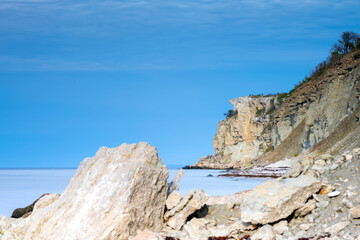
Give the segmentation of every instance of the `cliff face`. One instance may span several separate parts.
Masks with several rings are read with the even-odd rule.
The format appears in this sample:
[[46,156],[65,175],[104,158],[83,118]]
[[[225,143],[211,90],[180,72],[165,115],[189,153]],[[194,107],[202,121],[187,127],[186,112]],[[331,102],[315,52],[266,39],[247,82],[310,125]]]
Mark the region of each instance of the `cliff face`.
[[[360,51],[355,51],[345,57],[337,64],[316,78],[304,83],[283,101],[280,96],[258,97],[242,97],[230,100],[236,114],[224,120],[219,122],[217,132],[214,138],[213,144],[216,154],[202,158],[193,166],[209,168],[233,168],[249,167],[253,164],[261,165],[262,164],[296,156],[307,151],[311,151],[323,140],[336,131],[341,131],[340,127],[345,127],[341,123],[350,117],[358,119],[354,114],[360,104]],[[323,152],[329,150],[322,147]]]
[[268,97],[242,97],[230,100],[231,103],[236,114],[219,122],[217,132],[213,141],[213,146],[215,150],[215,155],[203,158],[195,165],[200,167],[219,168],[240,167],[253,159],[258,157],[271,147],[270,134],[265,132],[270,120],[269,113],[275,109],[275,103],[276,97],[272,96]]

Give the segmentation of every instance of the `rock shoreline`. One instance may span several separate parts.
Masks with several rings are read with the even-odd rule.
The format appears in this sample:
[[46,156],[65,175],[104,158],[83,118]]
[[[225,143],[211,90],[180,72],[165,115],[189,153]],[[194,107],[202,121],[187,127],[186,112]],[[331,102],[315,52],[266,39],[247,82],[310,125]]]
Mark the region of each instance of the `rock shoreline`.
[[360,112],[360,84],[359,80],[360,74],[360,48],[344,56],[338,63],[326,69],[324,73],[300,85],[290,94],[285,93],[271,95],[245,96],[228,100],[232,106],[232,114],[227,114],[226,119],[219,122],[213,141],[214,154],[200,158],[192,167],[221,169],[243,169],[275,162],[287,158],[298,156],[312,148],[321,154],[328,151],[338,154],[346,150],[350,150],[359,146],[359,140],[358,136],[360,132],[359,116]]
[[282,176],[268,181],[250,190],[226,196],[210,197],[202,190],[192,190],[184,196],[178,193],[180,179],[183,173],[181,169],[171,184],[167,183],[168,172],[158,156],[155,148],[145,143],[124,144],[117,148],[101,148],[95,157],[86,159],[80,164],[76,174],[62,195],[51,194],[41,197],[34,205],[33,211],[22,218],[17,219],[0,216],[0,240],[66,239],[147,240],[174,239],[189,240],[230,239],[267,240],[342,239],[357,239],[360,234],[360,148],[334,156],[325,154],[318,157],[291,159],[267,166],[269,168],[287,170]]

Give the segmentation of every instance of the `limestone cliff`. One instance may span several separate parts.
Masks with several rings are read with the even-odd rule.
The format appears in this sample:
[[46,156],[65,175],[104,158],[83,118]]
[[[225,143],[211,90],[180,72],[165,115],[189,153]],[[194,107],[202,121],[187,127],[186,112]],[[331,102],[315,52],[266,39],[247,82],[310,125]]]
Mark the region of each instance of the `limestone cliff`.
[[[216,153],[200,159],[193,167],[210,168],[237,168],[250,167],[254,164],[261,165],[267,162],[274,162],[283,158],[294,157],[306,151],[314,151],[319,144],[323,146],[321,152],[329,151],[322,142],[332,136],[333,141],[331,145],[344,140],[345,136],[337,140],[333,133],[337,132],[342,133],[346,126],[351,125],[354,130],[358,125],[358,108],[360,104],[360,51],[358,50],[349,54],[318,77],[302,84],[284,99],[284,95],[266,96],[249,96],[230,100],[234,110],[235,114],[219,122],[217,132],[212,143]],[[348,135],[352,132],[348,130]]]
[[265,97],[242,97],[235,99],[231,99],[230,102],[233,106],[234,111],[234,115],[219,122],[217,132],[213,140],[213,144],[216,154],[212,156],[208,156],[201,159],[196,165],[200,167],[219,168],[240,167],[240,164],[246,164],[251,160],[258,157],[263,153],[271,148],[270,134],[267,133],[266,129],[270,121],[270,115],[276,107],[277,100],[277,96],[269,96]]

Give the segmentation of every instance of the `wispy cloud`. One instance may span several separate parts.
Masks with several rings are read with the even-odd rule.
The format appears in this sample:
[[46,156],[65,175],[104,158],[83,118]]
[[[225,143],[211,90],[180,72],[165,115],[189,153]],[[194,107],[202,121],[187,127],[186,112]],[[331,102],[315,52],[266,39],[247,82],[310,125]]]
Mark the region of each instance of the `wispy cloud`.
[[[272,49],[268,54],[278,53],[281,45],[288,42],[314,39],[323,41],[336,38],[341,30],[359,30],[348,28],[359,27],[360,17],[358,13],[360,2],[353,0],[336,1],[332,0],[227,0],[177,0],[171,1],[159,0],[12,0],[0,0],[0,31],[3,35],[0,39],[0,69],[50,71],[125,70],[148,69],[184,69],[216,67],[220,66],[227,67],[233,63],[239,63],[241,56],[254,54],[251,50],[265,48]],[[262,55],[259,50],[255,54]],[[175,55],[176,61],[171,61]]]

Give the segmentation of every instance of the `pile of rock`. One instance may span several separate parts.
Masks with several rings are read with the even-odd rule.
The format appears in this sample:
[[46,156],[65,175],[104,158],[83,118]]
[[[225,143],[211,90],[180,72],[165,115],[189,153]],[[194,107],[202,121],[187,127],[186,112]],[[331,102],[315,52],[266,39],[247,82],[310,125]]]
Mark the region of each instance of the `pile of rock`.
[[199,218],[193,217],[178,231],[163,230],[162,234],[183,240],[190,239],[206,240],[213,236],[221,236],[230,239],[249,239],[254,240],[259,239],[263,240],[300,239],[357,239],[360,233],[360,149],[355,149],[351,152],[346,152],[342,155],[334,156],[326,154],[315,158],[311,157],[301,160],[294,161],[290,169],[283,177],[266,182],[249,191],[244,192],[233,197],[222,197],[220,205],[215,201],[207,200],[213,205],[207,205],[208,213],[203,217]]
[[156,149],[145,143],[124,144],[117,148],[101,148],[93,158],[84,159],[75,176],[61,196],[54,194],[45,195],[34,204],[33,211],[28,213],[26,218],[17,219],[0,216],[0,240],[60,239],[157,240],[168,238],[187,240],[206,240],[215,236],[230,239],[272,240],[291,239],[304,239],[312,237],[334,239],[355,239],[360,233],[360,148],[337,156],[323,155],[316,158],[310,158],[295,162],[284,176],[264,183],[251,190],[229,196],[209,198],[203,190],[192,190],[184,196],[180,196],[178,183],[184,172],[180,171],[171,183],[167,185],[168,171],[157,155]]

